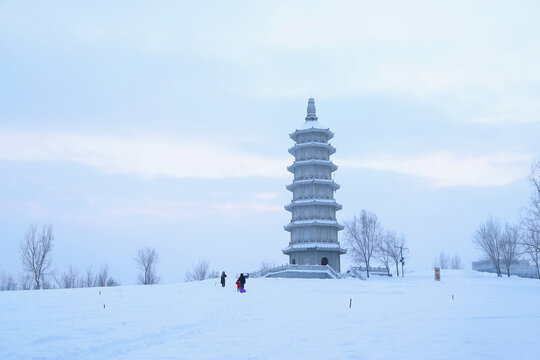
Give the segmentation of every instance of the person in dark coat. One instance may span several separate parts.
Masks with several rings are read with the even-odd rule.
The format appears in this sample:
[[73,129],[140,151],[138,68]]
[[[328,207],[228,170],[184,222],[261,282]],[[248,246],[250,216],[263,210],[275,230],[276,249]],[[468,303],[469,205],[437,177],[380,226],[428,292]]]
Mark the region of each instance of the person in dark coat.
[[241,273],[237,281],[239,282],[240,286],[241,291],[244,287],[246,280],[243,274],[244,273]]
[[225,287],[225,279],[227,276],[224,271],[222,271],[221,278],[221,283],[222,287]]

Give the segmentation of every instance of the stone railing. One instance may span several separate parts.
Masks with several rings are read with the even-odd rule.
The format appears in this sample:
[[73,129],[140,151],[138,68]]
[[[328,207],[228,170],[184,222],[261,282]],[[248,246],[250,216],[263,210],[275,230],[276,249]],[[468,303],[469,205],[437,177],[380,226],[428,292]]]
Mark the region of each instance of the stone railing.
[[262,278],[266,277],[270,274],[276,273],[289,270],[296,271],[303,271],[326,272],[331,277],[335,279],[341,278],[341,275],[338,273],[331,267],[327,265],[300,265],[286,264],[283,265],[267,269],[250,273],[250,277],[258,278]]
[[[375,275],[388,275],[388,270],[384,267],[370,267],[369,270],[370,274],[372,273]],[[351,272],[355,271],[353,272],[356,274],[363,273],[365,274],[367,269],[363,266],[360,266],[356,267],[351,267]]]

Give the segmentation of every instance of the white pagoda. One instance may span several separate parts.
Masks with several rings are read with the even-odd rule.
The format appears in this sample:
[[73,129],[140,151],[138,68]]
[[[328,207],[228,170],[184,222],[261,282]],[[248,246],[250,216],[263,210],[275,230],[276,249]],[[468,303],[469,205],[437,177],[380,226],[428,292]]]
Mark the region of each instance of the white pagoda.
[[347,251],[340,246],[337,233],[345,227],[336,221],[336,212],[343,207],[334,200],[334,193],[340,186],[333,181],[332,174],[338,168],[329,158],[337,150],[328,142],[335,135],[326,127],[320,124],[316,115],[314,99],[310,98],[308,102],[307,113],[304,124],[289,136],[296,144],[288,150],[295,158],[294,163],[286,169],[295,175],[292,183],[286,188],[293,193],[292,202],[284,208],[292,213],[291,222],[283,228],[291,233],[289,246],[283,249],[283,253],[289,256],[289,265],[329,265],[335,272],[340,273],[340,256]]

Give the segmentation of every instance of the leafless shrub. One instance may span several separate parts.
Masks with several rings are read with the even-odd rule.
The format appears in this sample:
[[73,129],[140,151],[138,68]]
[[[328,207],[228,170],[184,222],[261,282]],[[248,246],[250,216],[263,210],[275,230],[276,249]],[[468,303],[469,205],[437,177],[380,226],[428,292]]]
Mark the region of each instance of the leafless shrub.
[[96,282],[97,286],[103,287],[108,286],[115,286],[119,285],[109,274],[109,268],[108,264],[104,264],[100,269],[96,278]]
[[0,275],[0,291],[3,291],[16,290],[17,286],[12,275],[10,274],[6,274],[2,272]]
[[138,268],[143,272],[140,274],[138,279],[140,284],[146,285],[155,284],[159,282],[159,278],[156,274],[155,266],[159,262],[159,258],[155,250],[147,247],[143,249],[139,249],[135,258],[136,263]]
[[276,265],[275,262],[268,261],[264,261],[260,263],[258,271],[262,272],[273,268],[277,266]]
[[33,281],[33,277],[30,275],[24,274],[20,274],[19,277],[19,289],[22,290],[30,290],[32,287]]
[[55,287],[51,279],[54,278],[54,274],[53,273],[51,278],[50,274],[46,274],[48,275],[43,274],[40,279],[42,289],[51,289],[55,288]]
[[37,225],[31,224],[28,228],[23,240],[20,245],[20,251],[24,270],[32,274],[35,286],[33,288],[38,289],[42,288],[41,280],[43,279],[51,265],[51,253],[53,246],[53,242],[54,238],[51,225],[46,226],[42,226],[42,230],[39,234],[37,230]]
[[74,288],[79,287],[81,286],[81,282],[79,278],[78,271],[75,269],[70,265],[68,270],[64,272],[57,277],[55,277],[55,279],[56,283],[59,288]]
[[96,275],[94,275],[91,265],[86,270],[81,282],[81,287],[93,287],[98,286],[99,281]]
[[196,281],[200,281],[211,278],[216,278],[220,275],[215,271],[210,271],[210,267],[208,261],[204,260],[199,260],[199,262],[193,266],[192,271],[187,271],[185,277],[186,282]]

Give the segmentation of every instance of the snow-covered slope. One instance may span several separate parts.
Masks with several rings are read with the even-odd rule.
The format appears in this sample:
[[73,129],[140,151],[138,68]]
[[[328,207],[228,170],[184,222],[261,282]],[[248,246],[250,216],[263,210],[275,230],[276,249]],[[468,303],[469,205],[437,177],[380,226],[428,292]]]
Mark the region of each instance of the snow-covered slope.
[[389,278],[379,277],[366,281],[350,279],[338,280],[248,279],[245,294],[237,294],[232,280],[223,288],[215,281],[150,286],[34,291],[0,292],[0,359],[317,359],[540,359],[540,280],[498,277],[492,275],[461,271],[442,271],[442,281],[435,283],[431,273],[411,274],[404,278]]

